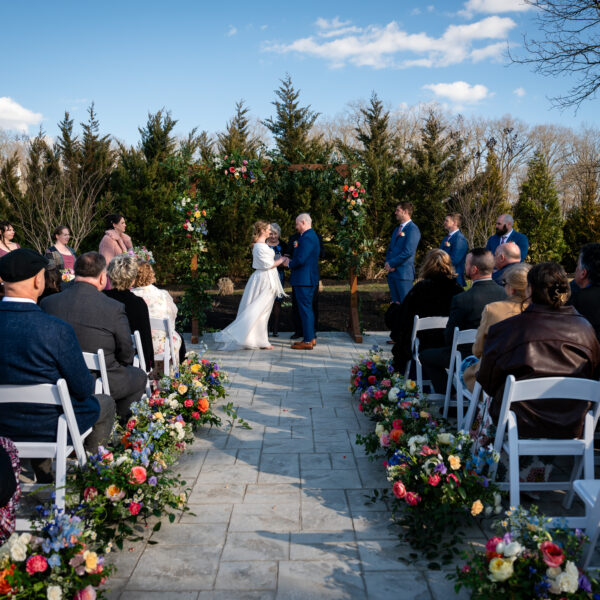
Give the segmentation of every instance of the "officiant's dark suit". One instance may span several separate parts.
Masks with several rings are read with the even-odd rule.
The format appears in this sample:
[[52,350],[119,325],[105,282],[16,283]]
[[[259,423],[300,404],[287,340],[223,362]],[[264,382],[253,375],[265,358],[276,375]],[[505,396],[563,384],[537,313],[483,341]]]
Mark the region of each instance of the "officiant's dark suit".
[[293,257],[288,264],[291,271],[290,280],[298,305],[302,326],[304,342],[311,343],[315,339],[314,314],[312,306],[313,298],[319,282],[319,268],[318,261],[321,250],[318,235],[310,228],[303,232],[294,244]]

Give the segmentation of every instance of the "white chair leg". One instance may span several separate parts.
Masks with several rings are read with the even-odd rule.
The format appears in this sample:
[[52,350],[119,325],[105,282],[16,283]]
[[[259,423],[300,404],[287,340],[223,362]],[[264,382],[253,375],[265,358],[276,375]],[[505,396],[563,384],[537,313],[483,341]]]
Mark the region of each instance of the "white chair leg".
[[451,363],[448,372],[447,382],[444,400],[443,418],[446,419],[448,415],[449,406],[450,406],[452,388],[454,365]]
[[64,511],[65,507],[66,473],[67,458],[66,454],[67,446],[67,428],[64,416],[60,416],[57,439],[56,467],[55,480],[55,492],[56,496],[55,503],[58,509]]
[[520,493],[519,470],[518,436],[516,423],[516,419],[513,412],[509,413],[508,432],[509,483],[510,487],[510,507],[516,507],[520,505]]
[[574,456],[574,462],[570,477],[570,487],[561,505],[566,509],[570,509],[572,505],[575,493],[573,485],[574,481],[581,478],[583,467],[583,457],[579,456]]

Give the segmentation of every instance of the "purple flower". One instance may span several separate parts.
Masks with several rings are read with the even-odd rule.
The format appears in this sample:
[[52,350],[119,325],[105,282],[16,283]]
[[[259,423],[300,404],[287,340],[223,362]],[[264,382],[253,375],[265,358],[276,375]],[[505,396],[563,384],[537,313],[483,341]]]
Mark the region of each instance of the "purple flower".
[[157,484],[157,480],[156,476],[151,476],[148,480],[148,484],[152,486],[156,486]]
[[155,473],[161,473],[163,470],[162,466],[157,462],[153,462],[152,468]]
[[507,532],[503,537],[503,541],[505,544],[509,544],[513,542],[513,538],[511,533],[509,532]]
[[587,577],[584,573],[580,573],[578,581],[579,588],[583,590],[588,593],[591,593],[592,591],[591,583]]
[[446,466],[442,463],[438,463],[434,468],[434,472],[437,472],[441,474],[442,475],[446,474],[447,470]]

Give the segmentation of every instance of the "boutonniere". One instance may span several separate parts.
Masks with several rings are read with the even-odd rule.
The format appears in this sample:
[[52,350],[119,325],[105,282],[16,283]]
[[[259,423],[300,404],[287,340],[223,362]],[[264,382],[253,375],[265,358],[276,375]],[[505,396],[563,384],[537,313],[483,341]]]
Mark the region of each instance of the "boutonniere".
[[294,241],[293,243],[293,247],[296,248],[298,247],[298,241]]
[[399,233],[400,237],[405,237],[406,234],[402,231]]
[[450,241],[446,241],[445,244],[446,247],[450,247],[451,246]]

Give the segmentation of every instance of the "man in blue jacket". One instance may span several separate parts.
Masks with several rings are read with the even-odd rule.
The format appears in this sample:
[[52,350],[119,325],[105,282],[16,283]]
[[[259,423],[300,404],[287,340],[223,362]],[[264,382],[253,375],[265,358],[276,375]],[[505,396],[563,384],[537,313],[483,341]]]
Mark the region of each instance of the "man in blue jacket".
[[[44,288],[44,273],[48,260],[30,249],[17,249],[0,258],[0,278],[4,281],[5,294],[0,306],[0,384],[27,385],[46,383],[55,384],[60,377],[65,379],[70,393],[75,417],[81,434],[93,426],[93,431],[85,440],[86,448],[95,452],[98,445],[107,442],[114,422],[115,406],[112,397],[104,395],[94,396],[94,379],[85,364],[80,346],[72,327],[63,321],[44,313],[36,303]],[[63,409],[56,406],[14,403],[3,405],[0,414],[0,435],[16,441],[32,441],[51,442],[56,440],[58,418]],[[36,460],[32,462],[38,482],[49,483],[52,479],[47,461]]]
[[399,224],[394,230],[386,254],[385,268],[388,274],[387,278],[393,302],[401,303],[412,287],[415,276],[415,270],[414,263],[416,251],[421,235],[419,229],[411,219],[413,208],[412,203],[405,201],[397,204],[395,214]]
[[285,263],[291,270],[290,280],[298,305],[303,331],[303,340],[292,344],[292,349],[311,350],[316,343],[314,323],[313,298],[319,282],[319,270],[318,263],[320,252],[320,245],[318,237],[312,228],[312,221],[309,213],[301,213],[296,220],[296,228],[300,236],[293,244],[293,258]]
[[440,248],[449,254],[452,263],[457,273],[457,281],[463,288],[466,284],[465,277],[465,261],[468,250],[468,243],[465,237],[462,233],[459,228],[461,224],[461,217],[460,213],[450,213],[446,216],[443,224],[447,234],[442,241]]
[[526,235],[518,232],[513,229],[514,219],[510,214],[505,214],[498,217],[495,226],[495,234],[489,237],[486,245],[486,249],[490,250],[494,256],[497,246],[504,244],[508,241],[515,243],[519,247],[521,255],[521,263],[526,259],[529,247],[529,242]]

